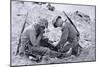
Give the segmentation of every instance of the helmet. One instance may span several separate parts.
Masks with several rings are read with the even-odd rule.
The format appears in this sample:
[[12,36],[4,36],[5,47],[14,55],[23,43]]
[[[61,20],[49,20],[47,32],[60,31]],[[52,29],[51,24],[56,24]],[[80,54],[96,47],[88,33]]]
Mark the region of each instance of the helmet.
[[55,16],[53,20],[52,21],[53,24],[55,24],[57,20],[58,19],[63,17],[60,16]]

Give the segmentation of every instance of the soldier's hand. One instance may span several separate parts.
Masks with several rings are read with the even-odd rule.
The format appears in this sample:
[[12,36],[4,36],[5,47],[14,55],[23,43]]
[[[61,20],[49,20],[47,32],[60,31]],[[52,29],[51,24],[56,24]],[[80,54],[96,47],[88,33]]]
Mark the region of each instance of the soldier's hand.
[[22,58],[24,56],[24,52],[20,52],[19,54]]
[[40,27],[40,34],[42,34],[46,31],[44,31],[45,27]]
[[57,57],[61,59],[67,57],[71,56],[72,52],[72,48],[70,48],[67,52],[63,53],[59,56]]

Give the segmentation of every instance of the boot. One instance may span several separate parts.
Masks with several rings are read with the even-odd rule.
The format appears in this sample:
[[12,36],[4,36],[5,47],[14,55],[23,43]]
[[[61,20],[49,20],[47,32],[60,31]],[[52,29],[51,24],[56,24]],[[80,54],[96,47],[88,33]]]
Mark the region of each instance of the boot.
[[60,54],[62,55],[60,55],[56,58],[60,58],[60,59],[69,57],[70,55],[71,57],[72,52],[72,48],[70,48],[67,52],[63,53]]
[[78,45],[72,49],[72,55],[79,56],[81,54],[82,48],[80,45]]

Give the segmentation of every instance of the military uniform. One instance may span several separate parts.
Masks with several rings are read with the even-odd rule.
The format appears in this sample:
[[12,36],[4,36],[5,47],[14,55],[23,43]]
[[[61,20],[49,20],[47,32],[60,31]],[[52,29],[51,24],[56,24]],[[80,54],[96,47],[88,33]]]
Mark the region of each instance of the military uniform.
[[[32,54],[36,55],[37,54],[43,55],[49,49],[42,47],[39,46],[39,41],[40,41],[41,37],[40,37],[40,39],[39,38],[37,43],[37,38],[36,38],[36,35],[37,34],[35,29],[35,26],[34,25],[30,25],[29,27],[25,28],[25,30],[23,32],[21,36],[21,45],[19,49],[19,53],[29,54],[27,52],[31,53],[30,52],[33,52]],[[38,43],[38,44],[37,44]]]
[[[47,43],[45,43],[45,46],[44,46],[40,44],[44,43],[42,39],[42,38],[43,32],[39,32],[43,30],[42,29],[38,31],[36,30],[40,27],[39,26],[37,23],[36,25],[32,24],[30,25],[24,29],[24,30],[21,36],[21,45],[19,49],[19,55],[23,55],[37,57],[35,58],[40,57],[41,57],[45,55],[50,55],[48,56],[54,57],[58,56],[60,53],[57,52],[52,50],[49,48]],[[40,26],[44,26],[45,21],[44,23],[43,21],[43,24],[42,22]],[[42,43],[41,41],[42,40]]]
[[69,24],[71,23],[65,22],[65,24],[62,28],[62,34],[61,39],[57,46],[58,51],[63,52],[67,52],[71,47],[72,49],[72,54],[77,55],[78,47],[80,47],[79,42],[79,37],[77,32],[73,26],[74,25]]

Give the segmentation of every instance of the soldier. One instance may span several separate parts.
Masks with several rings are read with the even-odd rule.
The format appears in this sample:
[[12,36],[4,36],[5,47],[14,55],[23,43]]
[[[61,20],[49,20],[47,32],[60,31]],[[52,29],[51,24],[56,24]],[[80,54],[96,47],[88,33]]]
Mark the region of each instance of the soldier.
[[30,58],[34,58],[34,60],[38,62],[39,61],[43,58],[41,57],[45,55],[50,55],[54,56],[59,55],[59,53],[55,51],[53,51],[46,47],[42,46],[41,45],[41,40],[43,37],[44,29],[48,27],[48,21],[45,19],[40,19],[38,23],[36,25],[32,24],[25,28],[21,36],[21,45],[19,49],[19,55],[22,56],[26,55],[26,56]]
[[61,16],[56,16],[53,21],[53,24],[55,28],[60,27],[62,27],[62,35],[60,41],[57,45],[56,47],[58,52],[60,52],[64,53],[70,50],[72,50],[70,52],[72,51],[71,55],[72,54],[76,56],[78,56],[80,53],[79,54],[81,46],[79,44],[79,38],[78,33],[71,23],[65,22],[64,26],[63,23],[63,21]]

